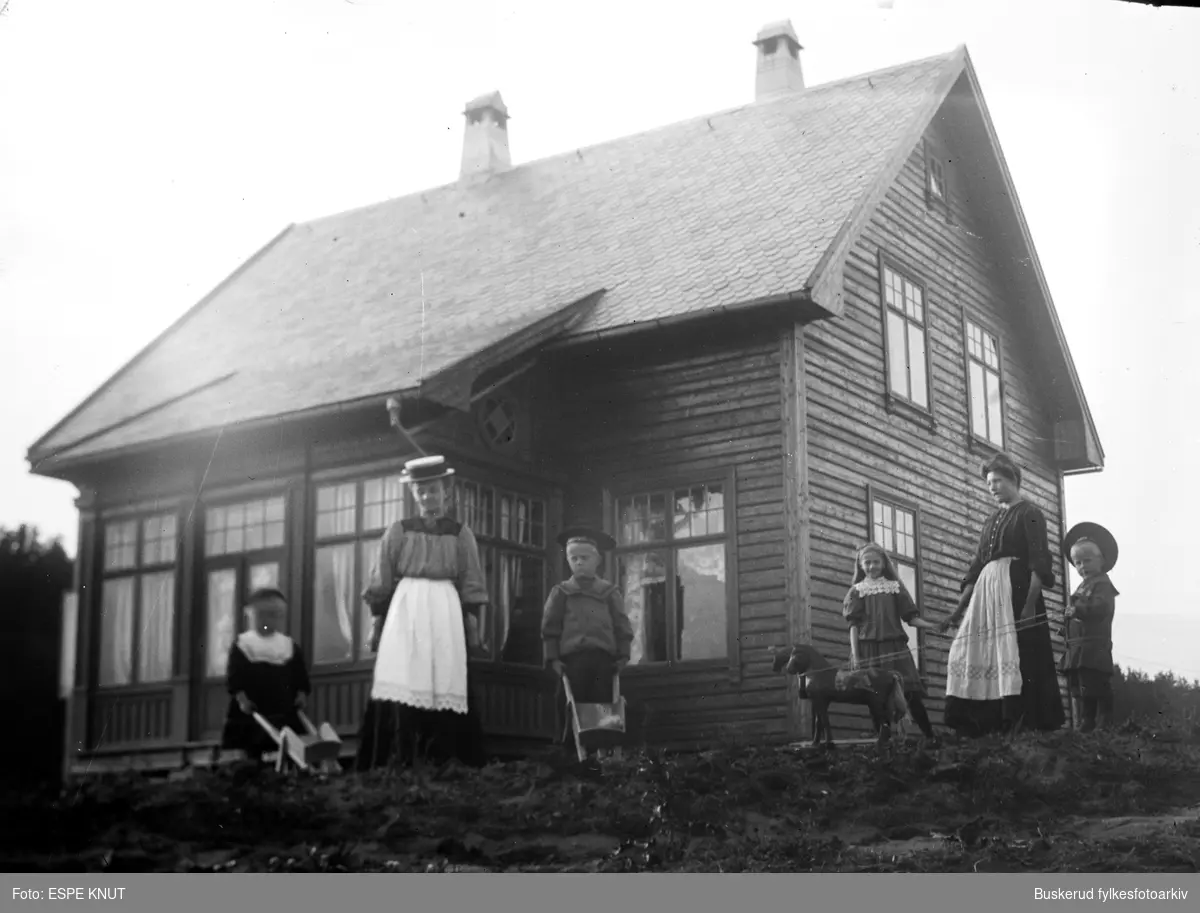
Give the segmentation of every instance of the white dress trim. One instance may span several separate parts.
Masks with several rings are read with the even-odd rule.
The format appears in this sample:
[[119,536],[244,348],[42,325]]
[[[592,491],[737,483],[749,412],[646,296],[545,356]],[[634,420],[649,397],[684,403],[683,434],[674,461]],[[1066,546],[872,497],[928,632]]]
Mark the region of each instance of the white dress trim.
[[373,700],[388,701],[426,710],[447,710],[466,715],[468,708],[467,675],[467,651],[460,600],[451,581],[406,577],[400,581],[390,603],[375,664],[371,696]]
[[887,594],[898,595],[902,589],[899,581],[881,577],[876,579],[866,578],[853,586],[861,597],[866,597],[872,595]]
[[291,660],[294,654],[294,642],[290,637],[281,633],[276,633],[269,637],[265,637],[257,631],[250,629],[239,634],[236,641],[237,648],[250,660],[275,665],[284,665]]
[[946,693],[948,697],[985,701],[1020,695],[1023,683],[1020,667],[1017,633],[1014,620],[1009,571],[1012,557],[1004,557],[988,563],[980,574],[964,617],[949,651]]

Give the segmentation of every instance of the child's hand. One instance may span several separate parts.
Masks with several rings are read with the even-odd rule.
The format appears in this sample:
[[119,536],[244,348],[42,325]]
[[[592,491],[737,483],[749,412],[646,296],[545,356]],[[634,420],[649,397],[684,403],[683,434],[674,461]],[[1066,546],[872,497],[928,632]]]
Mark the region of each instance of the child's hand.
[[247,715],[251,715],[256,708],[254,703],[243,693],[239,693],[237,696],[237,702],[240,710]]
[[306,708],[307,700],[307,696],[302,692],[296,695],[294,703],[297,710],[303,710]]
[[1069,619],[1076,617],[1076,609],[1073,604],[1067,606],[1064,613],[1064,617]]
[[615,663],[615,667],[616,671],[620,672],[627,666],[629,661],[624,658],[618,658]]
[[550,668],[559,676],[565,675],[566,669],[565,665],[561,660],[555,659],[550,662]]

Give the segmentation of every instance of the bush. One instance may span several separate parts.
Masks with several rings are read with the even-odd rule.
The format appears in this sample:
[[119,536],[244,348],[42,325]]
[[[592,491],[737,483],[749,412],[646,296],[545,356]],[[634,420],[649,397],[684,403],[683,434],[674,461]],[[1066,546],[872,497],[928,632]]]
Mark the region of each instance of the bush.
[[1125,671],[1116,665],[1113,678],[1115,722],[1133,722],[1140,725],[1177,728],[1192,734],[1200,734],[1200,682],[1187,680],[1170,672],[1161,672],[1152,677],[1138,670]]

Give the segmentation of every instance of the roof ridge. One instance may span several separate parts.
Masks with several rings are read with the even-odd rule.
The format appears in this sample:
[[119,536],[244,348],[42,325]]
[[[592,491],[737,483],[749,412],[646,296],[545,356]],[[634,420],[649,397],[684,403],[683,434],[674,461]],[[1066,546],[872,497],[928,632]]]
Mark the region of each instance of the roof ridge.
[[[576,156],[637,138],[651,136],[686,125],[729,115],[753,108],[773,107],[793,103],[799,98],[835,89],[863,79],[886,76],[903,70],[915,68],[935,62],[946,62],[955,58],[966,49],[961,43],[952,50],[899,64],[855,74],[805,88],[802,92],[761,101],[752,101],[706,113],[687,117],[644,130],[615,137],[516,164],[495,178]],[[365,204],[294,223],[297,228],[310,228],[355,214],[389,206],[407,200],[459,189],[461,185],[458,179]]]

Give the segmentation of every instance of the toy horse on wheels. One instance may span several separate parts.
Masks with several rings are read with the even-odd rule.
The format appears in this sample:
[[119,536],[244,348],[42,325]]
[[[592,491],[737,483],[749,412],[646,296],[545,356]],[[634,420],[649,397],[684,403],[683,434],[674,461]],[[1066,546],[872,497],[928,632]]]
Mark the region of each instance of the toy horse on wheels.
[[891,740],[891,725],[901,722],[908,713],[902,676],[896,671],[870,668],[858,669],[840,669],[832,665],[811,645],[799,643],[786,652],[770,647],[774,671],[799,676],[801,680],[801,695],[811,702],[813,713],[812,746],[822,745],[822,734],[825,748],[834,748],[828,707],[834,702],[863,705],[868,708],[881,745]]

